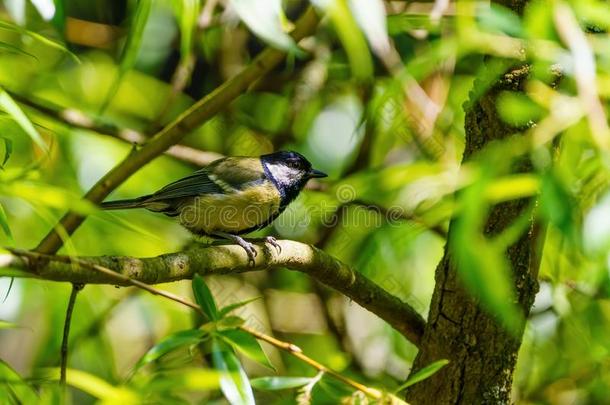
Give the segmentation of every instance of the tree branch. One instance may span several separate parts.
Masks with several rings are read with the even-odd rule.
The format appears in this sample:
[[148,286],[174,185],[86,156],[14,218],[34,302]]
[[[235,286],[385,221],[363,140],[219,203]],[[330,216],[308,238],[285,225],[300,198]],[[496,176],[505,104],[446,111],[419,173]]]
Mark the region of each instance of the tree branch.
[[[85,195],[86,199],[95,202],[100,202],[112,191],[139,169],[177,143],[192,130],[198,127],[215,115],[246,90],[257,80],[270,71],[283,60],[285,54],[279,50],[268,47],[237,75],[197,102],[159,132],[143,147],[134,151],[97,182]],[[84,221],[84,217],[70,211],[63,217],[58,225],[51,230],[35,250],[46,253],[55,253],[62,245],[62,240],[56,230],[57,226],[63,227],[68,234],[73,233],[80,225]],[[313,8],[309,7],[305,13],[299,18],[291,35],[297,41],[313,32],[319,20]]]
[[[382,318],[418,347],[426,321],[414,309],[367,278],[323,251],[309,245],[287,240],[280,240],[281,254],[275,250],[256,246],[257,254],[254,267],[248,266],[248,258],[241,247],[234,245],[206,245],[196,244],[182,252],[161,255],[156,257],[142,258],[108,256],[71,258],[67,256],[53,256],[51,261],[38,253],[12,249],[13,255],[0,256],[0,265],[4,267],[13,267],[33,273],[42,279],[87,284],[133,285],[131,281],[119,280],[116,276],[94,271],[86,267],[99,266],[110,269],[134,281],[149,284],[162,283],[191,278],[194,274],[207,275],[233,274],[282,267],[302,272],[347,296],[363,307]],[[87,266],[79,265],[79,262],[87,263]]]

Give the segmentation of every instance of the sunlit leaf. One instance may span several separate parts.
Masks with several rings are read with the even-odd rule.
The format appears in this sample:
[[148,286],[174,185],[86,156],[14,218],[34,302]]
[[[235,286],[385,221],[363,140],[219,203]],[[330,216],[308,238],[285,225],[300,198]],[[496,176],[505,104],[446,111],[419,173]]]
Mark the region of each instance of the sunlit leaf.
[[246,321],[242,318],[237,316],[227,316],[222,318],[215,322],[215,327],[219,330],[234,329],[244,324],[245,322]]
[[211,292],[207,286],[204,280],[200,275],[196,274],[193,278],[192,285],[193,293],[197,303],[198,303],[209,320],[217,320],[220,318],[216,304],[213,296]]
[[74,195],[61,188],[48,185],[43,183],[25,182],[13,182],[6,184],[0,184],[0,190],[3,194],[21,198],[29,202],[36,203],[41,205],[63,209],[69,208],[71,210],[84,214],[92,214],[97,212],[97,208],[89,201]]
[[394,391],[397,393],[411,386],[428,378],[437,372],[442,368],[449,363],[449,360],[443,359],[432,363],[421,369],[412,375],[410,375],[406,382]]
[[233,311],[250,303],[260,299],[263,297],[259,296],[258,297],[254,297],[243,301],[231,304],[228,305],[220,309],[219,313],[219,317],[222,318],[226,315]]
[[257,339],[243,330],[235,329],[231,329],[218,332],[219,336],[237,350],[259,363],[275,370]]
[[542,188],[540,198],[540,209],[542,214],[549,222],[553,224],[566,236],[571,239],[576,236],[576,227],[578,223],[576,219],[577,214],[575,212],[577,205],[573,197],[559,180],[558,176],[550,172],[546,172],[542,178]]
[[266,42],[280,49],[297,53],[301,53],[294,41],[284,30],[284,24],[285,18],[281,0],[230,0],[230,4],[243,22],[247,25],[249,29]]
[[168,336],[151,348],[138,362],[136,368],[139,368],[149,363],[158,359],[164,355],[183,346],[190,346],[199,343],[205,338],[206,332],[199,329],[192,329],[178,332]]
[[460,276],[471,293],[480,300],[490,313],[498,315],[509,331],[517,331],[522,320],[517,307],[510,274],[510,266],[504,251],[504,246],[495,245],[483,235],[483,226],[489,207],[486,201],[480,198],[489,180],[489,175],[483,175],[474,184],[466,188],[462,193],[460,200],[461,212],[454,222],[450,243],[457,262]]
[[492,182],[487,184],[485,189],[484,196],[489,202],[496,203],[527,197],[535,195],[539,192],[541,183],[537,175],[531,174],[516,174],[496,179]]
[[32,123],[19,106],[5,90],[0,88],[0,108],[10,115],[29,137],[41,148],[45,151],[48,151],[47,146],[38,132]]
[[14,323],[2,320],[0,320],[0,329],[8,329],[19,328],[19,325],[18,325]]
[[27,52],[20,48],[11,44],[4,42],[0,42],[0,52],[6,52],[10,53],[19,54],[31,57],[37,60],[38,58],[32,54]]
[[480,26],[487,31],[503,33],[513,36],[523,36],[523,29],[521,23],[521,19],[511,10],[494,3],[480,7],[477,11],[477,17]]
[[2,204],[0,204],[0,226],[5,234],[12,243],[13,240],[13,236],[11,231],[6,213]]
[[309,377],[260,377],[251,380],[250,382],[253,387],[260,390],[264,390],[269,391],[289,389],[301,387],[307,384],[313,380]]
[[379,0],[348,0],[350,9],[356,21],[364,33],[368,41],[375,53],[382,56],[387,54],[390,49],[390,44],[388,36],[388,32],[385,8],[383,1]]
[[101,113],[105,110],[114,97],[119,88],[124,75],[133,68],[136,62],[142,41],[144,31],[147,23],[151,8],[152,0],[138,0],[137,5],[131,20],[129,35],[123,49],[120,63],[117,74],[109,90],[101,107]]
[[65,46],[61,44],[51,40],[35,32],[26,29],[17,25],[4,21],[0,21],[0,29],[11,30],[19,33],[22,35],[28,36],[40,42],[45,45],[58,50],[69,55],[75,62],[80,63],[80,59],[73,53],[68,50]]
[[34,389],[14,370],[4,361],[0,359],[0,381],[1,379],[0,387],[4,386],[9,390],[13,397],[17,399],[18,403],[27,404],[33,404],[38,403],[38,397]]
[[248,378],[243,369],[237,357],[230,348],[215,338],[212,342],[212,357],[215,368],[223,373],[221,379],[221,389],[227,400],[233,405],[248,405],[255,404],[253,393]]
[[0,167],[4,168],[4,167],[8,161],[12,153],[13,149],[13,143],[11,139],[6,137],[2,137],[3,141],[4,141],[5,151],[4,157],[2,163]]
[[312,2],[326,11],[330,18],[337,34],[346,52],[353,75],[358,79],[363,80],[369,79],[373,73],[373,67],[371,55],[365,39],[357,25],[355,20],[351,13],[346,0],[316,0]]
[[195,391],[216,389],[220,387],[220,380],[222,375],[220,371],[200,368],[181,368],[176,370],[161,371],[156,373],[153,380],[146,386],[146,390],[162,391],[167,390],[171,392],[182,391]]
[[527,126],[539,120],[544,115],[544,111],[539,105],[535,103],[528,97],[522,93],[510,92],[502,92],[497,99],[497,108],[502,119],[506,122],[514,126],[519,127]]
[[196,29],[197,19],[199,15],[199,6],[200,2],[197,0],[174,0],[173,3],[180,30],[180,48],[181,58],[184,58],[191,53],[192,47],[194,29]]
[[[139,396],[136,392],[126,387],[120,386],[121,387],[114,386],[99,377],[81,370],[71,369],[66,369],[66,380],[67,384],[91,395],[92,396],[108,403],[121,403],[126,404],[137,403],[141,403]],[[45,369],[40,371],[43,377],[51,379],[59,380],[59,369]]]

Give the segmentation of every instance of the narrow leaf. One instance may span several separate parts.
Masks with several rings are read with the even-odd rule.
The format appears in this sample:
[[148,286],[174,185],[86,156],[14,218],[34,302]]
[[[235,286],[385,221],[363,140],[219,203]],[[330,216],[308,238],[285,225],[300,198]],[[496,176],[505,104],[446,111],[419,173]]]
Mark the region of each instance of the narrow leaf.
[[42,148],[45,152],[48,151],[47,146],[38,132],[32,123],[20,107],[4,89],[0,89],[0,108],[10,115],[15,121],[34,142]]
[[405,383],[395,390],[395,394],[411,386],[428,378],[437,372],[442,368],[449,363],[449,360],[443,359],[432,363],[418,371],[409,377]]
[[243,369],[238,359],[231,349],[215,338],[212,342],[212,355],[213,363],[216,369],[222,372],[222,376],[220,382],[222,391],[228,401],[233,405],[255,405],[253,393],[248,378]]
[[259,363],[274,370],[275,370],[257,339],[240,329],[230,329],[217,332],[221,338],[228,343],[235,349]]
[[72,59],[78,63],[80,63],[80,59],[73,53],[71,52],[63,45],[47,38],[42,35],[6,21],[0,21],[0,29],[3,29],[17,32],[23,35],[28,36],[47,46],[68,54]]
[[217,307],[212,294],[202,277],[197,274],[193,277],[192,285],[193,291],[196,301],[210,320],[214,321],[220,318]]
[[0,167],[4,168],[5,165],[8,161],[12,153],[13,149],[13,143],[11,139],[6,137],[1,137],[4,141],[5,149],[5,154],[2,163]]
[[117,75],[111,86],[101,107],[101,113],[105,110],[117,92],[124,76],[135,65],[142,41],[143,35],[150,12],[152,3],[152,0],[139,0],[132,18],[130,26],[130,31],[125,45],[122,52],[121,59]]
[[301,387],[306,385],[313,380],[312,378],[306,377],[261,377],[250,380],[252,387],[260,390],[264,390],[269,391],[289,389]]
[[2,204],[0,204],[0,226],[10,242],[14,241],[12,233],[9,225],[8,218]]
[[301,53],[293,39],[283,30],[283,22],[285,18],[282,8],[281,0],[231,0],[230,4],[243,22],[250,30],[266,42],[273,46],[283,50]]
[[357,23],[364,33],[371,47],[376,54],[382,56],[387,55],[390,49],[390,44],[388,34],[385,6],[382,0],[349,0],[349,7]]
[[0,42],[0,51],[2,51],[15,54],[20,54],[22,55],[31,57],[37,60],[38,60],[38,58],[32,54],[27,52],[20,48],[11,44],[4,42]]
[[19,403],[28,404],[33,404],[38,403],[38,396],[32,387],[10,366],[2,360],[0,360],[0,379],[3,385],[7,387],[18,401]]
[[182,59],[186,58],[189,53],[190,55],[192,48],[193,34],[197,24],[197,19],[199,15],[199,0],[175,0],[174,3],[175,14],[179,24],[180,34],[180,51]]
[[141,368],[144,365],[158,359],[164,355],[180,347],[193,345],[199,343],[205,336],[207,332],[197,329],[191,329],[178,332],[167,337],[150,349],[138,362],[135,369]]
[[258,296],[250,299],[228,305],[222,308],[219,313],[219,317],[222,318],[226,315],[233,311],[250,303],[257,300],[262,298],[262,296]]

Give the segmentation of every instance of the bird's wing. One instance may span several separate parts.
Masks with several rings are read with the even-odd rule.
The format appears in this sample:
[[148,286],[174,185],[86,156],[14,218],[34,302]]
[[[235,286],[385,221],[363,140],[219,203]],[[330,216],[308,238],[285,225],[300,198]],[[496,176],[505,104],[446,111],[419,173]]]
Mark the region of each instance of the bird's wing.
[[173,199],[178,198],[193,197],[199,195],[207,194],[224,193],[223,189],[208,176],[207,168],[203,168],[187,176],[167,185],[150,196],[145,202],[153,202]]
[[253,182],[257,182],[266,179],[260,158],[242,157],[229,157],[215,162],[208,167],[209,178],[215,182],[226,191],[236,191]]

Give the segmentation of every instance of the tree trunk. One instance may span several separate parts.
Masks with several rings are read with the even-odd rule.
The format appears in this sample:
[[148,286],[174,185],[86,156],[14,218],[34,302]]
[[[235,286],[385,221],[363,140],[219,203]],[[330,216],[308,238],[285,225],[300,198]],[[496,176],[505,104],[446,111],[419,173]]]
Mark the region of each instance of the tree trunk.
[[[449,359],[450,363],[433,376],[414,386],[407,392],[407,400],[416,405],[431,404],[510,404],[513,371],[515,367],[523,330],[511,334],[464,289],[458,275],[449,242],[442,260],[436,270],[436,283],[430,308],[428,321],[413,369],[415,371],[439,359]],[[501,121],[496,110],[496,97],[501,90],[520,91],[529,71],[528,67],[519,67],[504,75],[499,81],[468,109],[466,116],[466,143],[463,161],[467,160],[491,141],[504,138],[514,133],[516,129]],[[515,290],[524,315],[528,315],[538,288],[537,279],[539,261],[537,245],[538,229],[534,224],[505,252],[511,264]],[[485,228],[485,235],[490,236],[498,234],[521,215],[530,202],[526,198],[496,205],[491,209]],[[521,14],[524,2],[506,1],[505,5]],[[514,170],[521,172],[532,169],[530,162],[524,159]],[[450,225],[450,235],[454,226]]]

